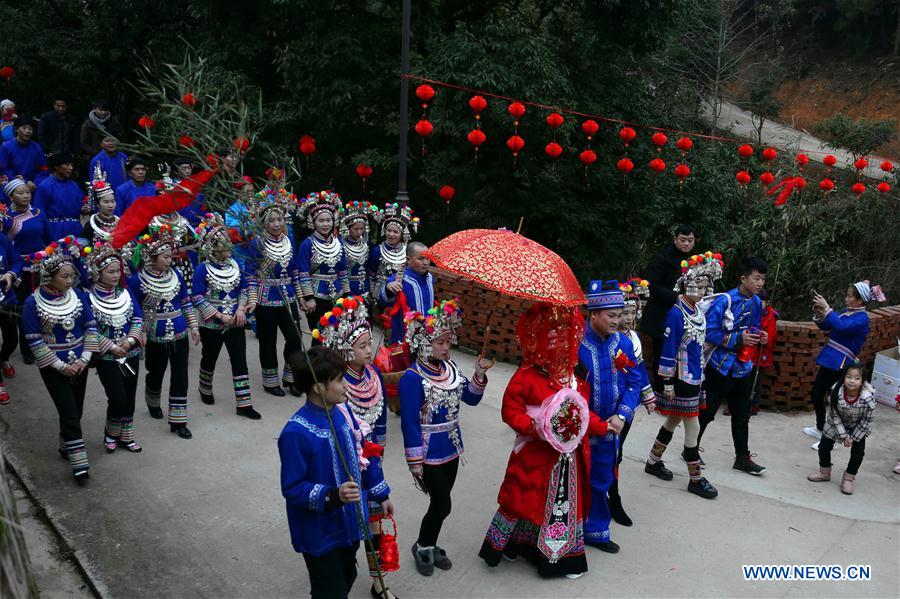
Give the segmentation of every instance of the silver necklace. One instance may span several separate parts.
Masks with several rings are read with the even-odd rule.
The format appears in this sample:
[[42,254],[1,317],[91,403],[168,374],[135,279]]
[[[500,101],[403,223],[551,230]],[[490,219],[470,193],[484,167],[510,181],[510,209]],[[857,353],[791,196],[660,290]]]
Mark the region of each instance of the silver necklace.
[[207,283],[209,288],[216,292],[220,292],[229,293],[238,286],[240,279],[240,271],[235,259],[229,258],[227,262],[223,265],[216,264],[212,262],[207,262]]
[[70,289],[60,296],[49,299],[45,297],[43,293],[39,288],[34,294],[38,314],[42,322],[47,322],[60,326],[67,331],[72,331],[75,327],[76,320],[82,314],[82,305],[74,291]]
[[264,241],[262,250],[265,257],[275,263],[279,264],[282,268],[286,268],[290,263],[293,253],[289,239],[285,235],[281,235],[277,240],[272,238],[267,234],[263,237]]
[[[89,296],[95,317],[100,324],[115,329],[123,329],[131,320],[133,313],[133,304],[130,294],[122,290],[115,288],[111,290],[102,289],[98,284],[91,288]],[[108,295],[104,297],[97,292],[104,292]]]
[[95,237],[98,237],[100,240],[107,241],[111,239],[111,232],[118,222],[119,218],[118,216],[113,215],[110,221],[107,222],[103,221],[99,213],[91,216],[90,221],[91,226],[95,233]]
[[353,241],[348,238],[343,238],[343,247],[346,255],[348,270],[352,264],[365,264],[369,254],[368,244],[362,239],[356,242]]
[[312,238],[311,271],[318,265],[324,264],[333,269],[339,261],[343,251],[343,247],[337,237],[332,235],[328,241],[321,240],[314,234]]
[[153,299],[154,303],[158,303],[161,299],[169,302],[177,296],[180,290],[180,284],[177,277],[171,269],[164,274],[156,274],[149,271],[149,269],[142,269],[139,273],[139,279],[142,291]]
[[406,264],[406,244],[401,244],[395,249],[388,246],[386,242],[381,242],[381,264],[386,272],[389,266],[395,271],[402,269]]

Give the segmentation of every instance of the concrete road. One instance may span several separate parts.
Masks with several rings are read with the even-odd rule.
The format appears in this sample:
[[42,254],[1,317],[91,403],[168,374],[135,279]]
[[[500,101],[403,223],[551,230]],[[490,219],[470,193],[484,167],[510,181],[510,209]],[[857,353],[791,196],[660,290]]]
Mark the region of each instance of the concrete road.
[[[798,130],[776,121],[767,120],[763,125],[762,138],[764,144],[795,153],[807,153],[810,160],[821,163],[826,154],[832,154],[837,158],[836,168],[855,172],[855,157],[844,149],[832,146],[805,131]],[[718,120],[718,128],[725,130],[730,129],[734,135],[753,140],[757,139],[757,133],[751,113],[729,102],[723,102],[721,113]],[[864,175],[873,179],[880,180],[886,175],[879,166],[888,158],[872,155],[868,155],[868,167],[862,171]],[[711,123],[713,119],[713,109],[711,103],[703,102],[701,115],[706,121]],[[888,176],[888,180],[896,181],[896,174]]]
[[[589,572],[579,580],[541,580],[526,563],[505,563],[491,570],[476,556],[496,506],[495,500],[514,436],[499,418],[500,398],[514,367],[498,363],[481,406],[461,410],[467,453],[454,493],[454,510],[439,540],[454,561],[454,568],[426,579],[416,574],[409,552],[427,501],[413,486],[405,466],[398,418],[391,416],[385,468],[398,514],[401,570],[388,576],[389,585],[401,597],[523,597],[684,596],[897,597],[900,591],[900,479],[890,472],[900,454],[900,417],[892,410],[880,408],[853,497],[841,495],[837,482],[814,484],[804,478],[818,463],[801,431],[811,417],[763,413],[751,420],[751,446],[769,472],[757,478],[731,470],[729,419],[719,416],[704,439],[707,478],[719,488],[720,498],[708,502],[686,492],[686,469],[678,458],[679,430],[666,457],[677,478],[667,483],[642,473],[643,462],[662,417],[640,414],[628,439],[621,478],[622,495],[636,526],[614,527],[612,536],[623,548],[614,556],[588,548]],[[181,440],[169,432],[166,423],[150,419],[139,395],[135,431],[145,450],[136,456],[120,450],[109,456],[102,447],[105,400],[97,376],[91,375],[83,422],[92,469],[89,486],[79,489],[72,480],[67,464],[56,455],[57,415],[34,369],[15,362],[20,374],[8,383],[14,400],[0,409],[2,441],[9,459],[66,539],[103,596],[128,598],[159,597],[259,598],[308,596],[307,574],[302,557],[292,552],[279,485],[279,464],[275,439],[299,402],[296,398],[277,399],[261,393],[256,341],[248,337],[255,404],[264,419],[257,423],[235,416],[228,369],[220,366],[215,379],[217,405],[203,406],[192,386],[190,401],[192,440]],[[862,564],[871,566],[871,580],[863,582],[747,582],[741,573],[742,564]],[[369,581],[359,578],[353,597],[369,597]],[[841,448],[834,453],[839,474],[850,452]],[[464,371],[472,371],[472,357],[457,355]],[[191,369],[196,374],[200,352],[192,348]]]

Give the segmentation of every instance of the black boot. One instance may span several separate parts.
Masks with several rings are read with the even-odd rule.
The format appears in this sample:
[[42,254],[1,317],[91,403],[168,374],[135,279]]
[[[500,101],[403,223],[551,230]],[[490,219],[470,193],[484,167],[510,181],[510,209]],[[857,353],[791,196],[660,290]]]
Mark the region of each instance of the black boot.
[[285,391],[280,387],[264,387],[264,392],[268,393],[277,397],[285,397],[286,395]]
[[243,416],[252,420],[261,420],[261,415],[251,406],[244,407],[240,407],[236,408],[236,415]]
[[687,490],[692,493],[707,499],[714,499],[718,494],[717,490],[709,483],[705,477],[701,477],[699,481],[690,481]]
[[170,423],[170,428],[171,432],[176,433],[180,438],[185,439],[192,439],[192,434],[186,424],[174,424]]
[[163,419],[163,413],[160,407],[156,407],[148,406],[148,410],[151,417],[155,419]]
[[618,491],[618,482],[616,479],[612,484],[608,492],[608,506],[612,519],[619,524],[623,526],[632,526],[633,522],[623,508],[621,498]]
[[215,405],[215,400],[213,394],[207,394],[201,391],[199,392],[200,396],[203,403],[209,405]]
[[648,460],[645,465],[645,472],[655,476],[665,481],[670,481],[673,479],[673,475],[671,471],[665,467],[664,462],[659,461],[655,464],[651,464]]
[[301,397],[301,394],[294,384],[283,381],[282,386],[290,392],[293,396],[297,397]]

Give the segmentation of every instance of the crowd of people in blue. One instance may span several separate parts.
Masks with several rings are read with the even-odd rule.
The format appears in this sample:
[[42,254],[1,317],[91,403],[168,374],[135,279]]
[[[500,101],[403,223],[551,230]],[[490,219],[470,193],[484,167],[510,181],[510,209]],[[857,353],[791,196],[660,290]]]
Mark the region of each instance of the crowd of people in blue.
[[[90,478],[90,464],[81,422],[87,376],[94,368],[108,398],[104,449],[141,452],[134,423],[140,364],[145,363],[144,396],[149,417],[166,420],[174,435],[190,440],[188,401],[193,383],[202,402],[214,404],[213,376],[223,345],[229,356],[237,416],[258,420],[246,356],[247,329],[258,337],[262,392],[306,398],[279,436],[282,487],[293,546],[306,559],[313,597],[346,597],[357,576],[356,549],[365,540],[374,597],[395,597],[384,582],[382,521],[395,511],[381,467],[391,407],[399,413],[406,461],[416,486],[428,496],[428,507],[410,553],[423,577],[453,566],[447,551],[438,544],[464,450],[459,415],[462,404],[480,404],[493,362],[481,356],[468,377],[451,358],[450,349],[464,320],[457,299],[436,297],[425,244],[410,239],[420,223],[407,206],[344,201],[330,190],[298,197],[283,188],[278,171],[268,172],[263,185],[235,176],[233,205],[220,213],[206,210],[199,198],[182,211],[157,215],[140,235],[118,250],[111,242],[114,230],[135,200],[174,189],[195,170],[189,159],[173,160],[159,182],[148,181],[147,161],[117,151],[118,126],[101,99],[82,126],[79,149],[96,153],[79,162],[74,132],[59,101],[36,129],[46,148],[34,140],[35,122],[27,117],[4,118],[0,171],[4,200],[0,241],[0,365],[4,379],[16,377],[11,358],[18,346],[25,364],[35,364],[60,416],[58,451],[81,486]],[[646,459],[645,472],[668,482],[674,478],[663,459],[679,424],[685,434],[681,454],[689,475],[688,492],[712,500],[719,492],[703,475],[700,442],[722,404],[728,405],[737,471],[757,476],[767,471],[751,453],[749,427],[763,358],[774,342],[774,319],[763,298],[768,265],[756,256],[739,261],[737,286],[715,294],[712,285],[723,276],[724,257],[712,251],[694,252],[696,230],[681,224],[667,246],[654,256],[642,279],[591,281],[586,290],[588,320],[576,309],[537,303],[523,314],[517,330],[524,358],[503,396],[502,418],[517,434],[494,516],[479,555],[491,566],[521,557],[535,564],[540,575],[577,578],[587,570],[586,545],[612,554],[620,549],[610,536],[610,523],[631,524],[618,489],[618,467],[636,409],[666,416]],[[866,304],[885,300],[878,287],[862,280],[847,287],[846,309],[836,312],[820,294],[812,298],[817,322],[830,335],[817,360],[819,371],[812,393],[817,423],[803,432],[816,438],[820,467],[808,479],[820,483],[831,479],[831,454],[836,444],[851,448],[839,489],[851,494],[874,414],[874,396],[856,360],[869,332]],[[590,410],[568,423],[582,429],[575,449],[559,450],[542,425],[550,400],[559,401],[580,395]],[[373,331],[379,311],[391,332],[386,343],[399,358],[388,373],[374,366]],[[192,381],[187,365],[192,343],[201,350],[199,375]],[[84,191],[73,177],[79,164],[91,178]],[[305,352],[300,319],[312,330],[312,348]],[[0,405],[11,400],[10,390],[0,378]],[[169,382],[164,413],[162,382],[168,369]],[[279,369],[278,331],[285,340]]]

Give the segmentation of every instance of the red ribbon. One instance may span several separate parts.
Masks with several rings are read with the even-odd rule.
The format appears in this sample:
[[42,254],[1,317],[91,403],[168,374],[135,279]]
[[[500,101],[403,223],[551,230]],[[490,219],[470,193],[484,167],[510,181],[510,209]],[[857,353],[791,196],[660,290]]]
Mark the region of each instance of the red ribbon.
[[401,315],[405,315],[409,310],[406,297],[404,292],[400,291],[397,295],[395,302],[391,308],[381,313],[382,324],[384,328],[391,328],[391,321],[393,317],[399,313]]
[[803,189],[799,185],[799,181],[803,181],[802,177],[787,177],[767,191],[767,195],[771,195],[777,191],[781,190],[774,203],[775,206],[783,206],[792,192],[796,189]]
[[376,443],[366,441],[363,446],[363,457],[367,459],[370,458],[375,457],[382,458],[384,451],[384,447]]

